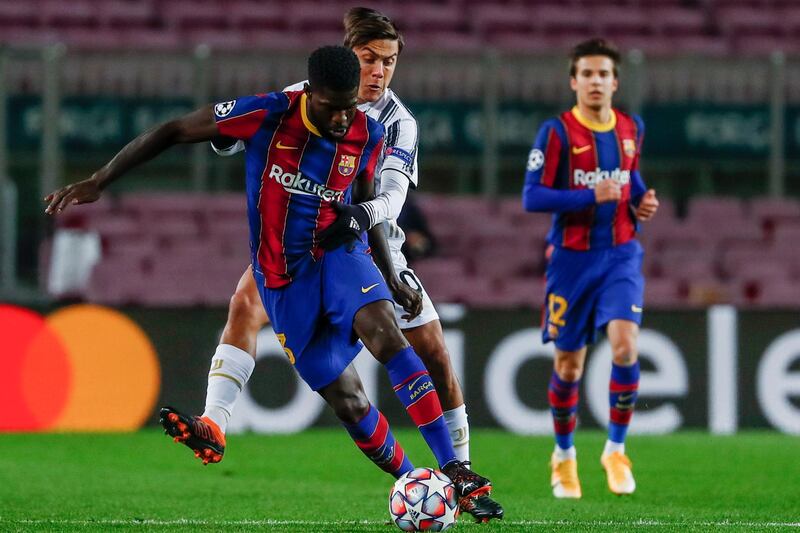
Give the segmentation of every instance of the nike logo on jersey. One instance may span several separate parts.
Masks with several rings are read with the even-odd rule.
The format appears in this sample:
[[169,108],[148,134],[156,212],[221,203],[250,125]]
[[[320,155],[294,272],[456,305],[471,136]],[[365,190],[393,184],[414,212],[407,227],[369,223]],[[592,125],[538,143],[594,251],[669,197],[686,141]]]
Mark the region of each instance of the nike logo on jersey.
[[287,150],[294,150],[298,149],[298,147],[290,146],[283,145],[281,141],[278,141],[276,145],[276,146],[278,149]]
[[642,307],[637,306],[634,304],[632,304],[631,309],[634,313],[642,313],[643,309]]
[[369,286],[365,288],[366,287],[362,287],[361,290],[362,293],[365,294],[372,290],[374,288],[379,285],[379,283],[375,283],[375,284]]
[[593,145],[584,145],[586,146],[578,147],[572,147],[572,153],[576,155],[583,153],[591,149]]

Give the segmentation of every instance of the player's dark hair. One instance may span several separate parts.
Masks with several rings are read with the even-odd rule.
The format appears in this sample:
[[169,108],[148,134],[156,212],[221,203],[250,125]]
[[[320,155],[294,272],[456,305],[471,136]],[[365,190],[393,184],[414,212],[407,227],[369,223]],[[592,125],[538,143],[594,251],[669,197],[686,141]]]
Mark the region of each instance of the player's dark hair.
[[365,7],[353,7],[345,14],[343,22],[345,31],[345,35],[343,43],[345,47],[350,48],[364,45],[373,40],[398,40],[398,52],[402,51],[404,44],[402,35],[393,21],[385,15],[373,9]]
[[308,75],[309,83],[312,89],[318,89],[323,88],[335,91],[351,91],[358,88],[360,80],[360,64],[353,51],[342,46],[325,46],[315,50],[308,58]]
[[618,49],[611,43],[601,38],[595,38],[581,42],[574,47],[571,54],[570,69],[570,77],[576,77],[576,65],[579,59],[588,56],[605,56],[609,58],[613,61],[613,75],[618,78],[618,65],[621,59]]

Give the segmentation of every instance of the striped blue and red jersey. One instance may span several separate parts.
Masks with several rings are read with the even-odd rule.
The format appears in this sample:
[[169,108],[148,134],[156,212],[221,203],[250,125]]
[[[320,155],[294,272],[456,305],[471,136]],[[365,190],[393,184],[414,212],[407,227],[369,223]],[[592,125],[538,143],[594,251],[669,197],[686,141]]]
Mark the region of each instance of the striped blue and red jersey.
[[331,205],[332,201],[346,201],[351,183],[357,178],[372,180],[383,143],[384,126],[357,110],[347,135],[338,141],[323,137],[307,116],[306,95],[302,90],[250,96],[216,104],[214,109],[218,130],[221,135],[243,140],[246,147],[246,189],[252,266],[263,274],[268,288],[278,288],[286,285],[320,260],[324,253],[318,242],[319,232],[329,226],[337,216]]
[[[638,168],[644,130],[644,124],[640,117],[612,109],[610,122],[603,124],[593,122],[585,117],[575,108],[544,122],[538,133],[528,159],[523,198],[524,207],[530,211],[553,211],[553,223],[547,239],[551,244],[579,251],[606,248],[623,244],[636,237],[637,225],[634,210],[646,189]],[[612,179],[620,184],[622,195],[620,201],[596,204],[593,190],[596,184],[605,179]]]

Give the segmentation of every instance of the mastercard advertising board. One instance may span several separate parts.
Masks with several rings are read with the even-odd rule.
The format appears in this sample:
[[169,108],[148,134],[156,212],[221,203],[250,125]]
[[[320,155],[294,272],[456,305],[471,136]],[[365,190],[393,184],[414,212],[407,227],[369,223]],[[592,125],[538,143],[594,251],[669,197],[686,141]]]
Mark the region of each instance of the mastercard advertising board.
[[17,431],[129,431],[141,428],[151,415],[161,387],[161,371],[157,354],[148,337],[135,322],[120,312],[100,306],[83,304],[63,307],[45,316],[25,308],[0,303],[0,360],[3,370],[0,374],[0,405],[4,406],[0,420],[0,432]]

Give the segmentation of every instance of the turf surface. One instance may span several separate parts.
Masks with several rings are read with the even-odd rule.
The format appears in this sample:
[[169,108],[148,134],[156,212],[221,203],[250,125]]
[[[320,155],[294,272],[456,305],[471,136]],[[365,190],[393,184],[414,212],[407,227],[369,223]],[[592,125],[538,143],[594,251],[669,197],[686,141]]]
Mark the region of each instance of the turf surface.
[[[342,430],[315,430],[292,436],[231,435],[224,462],[203,467],[190,451],[153,429],[133,434],[26,434],[0,435],[0,531],[385,531],[400,531],[386,524],[388,491],[393,480],[366,461]],[[701,433],[681,433],[664,437],[633,436],[628,443],[638,487],[634,496],[619,498],[608,492],[598,460],[604,437],[600,432],[579,431],[577,441],[584,496],[581,501],[557,501],[551,498],[547,463],[552,444],[551,438],[513,436],[503,432],[479,430],[472,434],[474,468],[494,481],[494,497],[506,507],[506,520],[488,525],[471,525],[468,515],[458,523],[457,531],[587,531],[800,530],[800,439],[772,433],[743,433],[733,437],[716,437]],[[418,466],[432,465],[432,457],[415,431],[401,430],[396,434]]]

